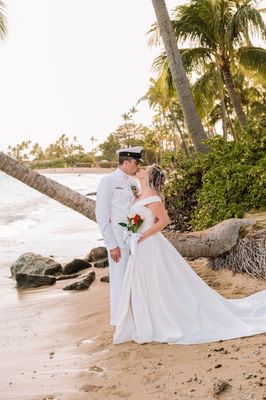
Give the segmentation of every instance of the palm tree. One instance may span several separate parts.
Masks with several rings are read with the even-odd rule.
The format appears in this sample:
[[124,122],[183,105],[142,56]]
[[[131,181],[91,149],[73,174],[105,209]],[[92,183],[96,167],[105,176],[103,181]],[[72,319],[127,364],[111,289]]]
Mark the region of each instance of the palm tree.
[[[266,28],[259,11],[253,5],[253,0],[221,0],[217,1],[209,0],[190,0],[189,4],[180,6],[176,8],[173,18],[173,25],[175,34],[177,40],[183,43],[189,40],[194,45],[190,48],[183,52],[183,61],[197,70],[203,63],[208,64],[212,64],[216,76],[221,75],[222,82],[225,84],[229,97],[241,126],[245,126],[247,122],[246,117],[241,104],[240,97],[236,90],[232,76],[232,72],[237,65],[246,71],[251,71],[264,79],[266,75],[266,53],[265,49],[254,47],[251,42],[250,33],[257,32],[261,33],[262,37],[266,37]],[[154,32],[150,42],[156,43],[158,40],[158,35],[159,27],[153,27],[150,32]]]
[[176,96],[173,90],[168,84],[167,80],[166,71],[163,71],[157,80],[153,78],[150,79],[150,86],[147,92],[139,101],[148,100],[149,106],[155,109],[157,108],[160,113],[167,119],[167,113],[170,114],[170,118],[174,124],[180,136],[185,153],[188,158],[189,154],[186,142],[175,111],[177,105],[176,102]]
[[44,176],[29,168],[21,162],[15,160],[1,152],[0,153],[0,170],[26,184],[36,190],[48,196],[66,206],[76,211],[90,219],[96,222],[95,213],[95,201],[84,196]]
[[176,90],[184,116],[185,121],[191,136],[194,147],[197,152],[207,152],[207,146],[203,143],[207,138],[195,106],[189,84],[182,62],[179,50],[178,49],[176,40],[171,21],[170,20],[166,5],[164,0],[152,0],[158,24],[168,59],[171,72]]
[[0,39],[3,39],[4,37],[7,33],[7,22],[5,14],[6,14],[5,10],[5,6],[3,1],[0,0]]

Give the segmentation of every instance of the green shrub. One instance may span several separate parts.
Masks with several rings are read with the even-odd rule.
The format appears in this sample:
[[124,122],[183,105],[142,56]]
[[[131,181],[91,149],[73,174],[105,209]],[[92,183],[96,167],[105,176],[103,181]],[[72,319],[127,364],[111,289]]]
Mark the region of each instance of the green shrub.
[[211,152],[205,155],[197,155],[193,158],[185,160],[176,155],[168,164],[174,166],[174,172],[171,173],[169,181],[166,187],[166,202],[170,216],[175,225],[175,229],[186,230],[191,226],[196,230],[204,229],[229,218],[241,218],[245,212],[254,209],[266,209],[266,121],[264,120],[259,125],[255,122],[249,126],[242,138],[241,142],[224,142],[222,138],[218,136],[207,142]]

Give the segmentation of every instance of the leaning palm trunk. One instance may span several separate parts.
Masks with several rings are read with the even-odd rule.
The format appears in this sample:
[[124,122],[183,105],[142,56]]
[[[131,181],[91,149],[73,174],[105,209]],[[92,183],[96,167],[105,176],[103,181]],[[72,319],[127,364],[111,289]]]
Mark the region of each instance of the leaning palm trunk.
[[[235,246],[238,241],[239,236],[239,232],[242,227],[250,224],[251,220],[229,219],[213,227],[203,231],[181,234],[174,232],[166,233],[166,236],[177,250],[184,256],[189,258],[208,257],[215,257],[229,251]],[[78,212],[91,220],[95,221],[95,201],[88,198],[32,170],[22,163],[0,152],[0,170],[15,178],[29,186],[70,208]]]
[[196,151],[206,153],[207,151],[207,147],[203,142],[208,139],[205,133],[194,103],[189,83],[183,66],[181,57],[177,45],[175,36],[164,0],[152,0],[153,5],[156,15],[158,24],[163,41],[167,56],[176,91],[178,95],[180,103],[188,129],[191,135],[192,141]]
[[91,220],[96,221],[95,214],[95,201],[86,197],[55,181],[37,173],[36,171],[32,170],[22,163],[13,159],[5,154],[0,152],[0,170],[42,193],[83,215]]
[[233,107],[238,119],[241,126],[245,127],[247,123],[247,120],[244,112],[241,105],[240,99],[238,95],[235,90],[234,84],[232,78],[229,64],[225,63],[222,67],[222,72],[226,88],[227,88],[228,94]]

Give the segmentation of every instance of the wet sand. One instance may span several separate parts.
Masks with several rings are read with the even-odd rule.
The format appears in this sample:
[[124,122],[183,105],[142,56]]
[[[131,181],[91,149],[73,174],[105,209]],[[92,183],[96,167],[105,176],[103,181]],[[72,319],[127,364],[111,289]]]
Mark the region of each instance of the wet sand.
[[[185,346],[161,344],[151,344],[139,345],[133,342],[113,346],[112,341],[113,328],[109,324],[108,295],[108,283],[100,282],[100,277],[107,274],[107,269],[95,269],[97,278],[88,291],[76,292],[68,292],[60,290],[71,281],[58,281],[54,287],[31,290],[22,290],[18,292],[18,298],[5,299],[4,304],[0,305],[0,325],[1,333],[0,356],[0,399],[5,400],[116,400],[121,399],[144,400],[214,399],[233,400],[266,399],[266,334],[209,344]],[[224,270],[219,272],[210,270],[204,258],[191,263],[196,272],[211,286],[227,298],[236,298],[245,296],[266,288],[266,282],[242,275],[234,275],[229,271]],[[227,381],[230,386],[220,395],[214,396],[213,391],[214,384],[220,379]]]

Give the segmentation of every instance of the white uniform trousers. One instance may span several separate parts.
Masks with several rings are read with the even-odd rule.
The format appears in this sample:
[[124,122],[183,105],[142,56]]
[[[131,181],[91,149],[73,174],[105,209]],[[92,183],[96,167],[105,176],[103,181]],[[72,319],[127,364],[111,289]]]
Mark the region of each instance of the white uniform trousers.
[[109,282],[110,298],[110,325],[116,325],[117,323],[118,315],[118,311],[120,296],[123,282],[126,266],[129,256],[129,250],[124,248],[120,249],[121,253],[121,257],[119,262],[114,262],[111,257],[108,250],[109,272],[109,278],[110,284]]

